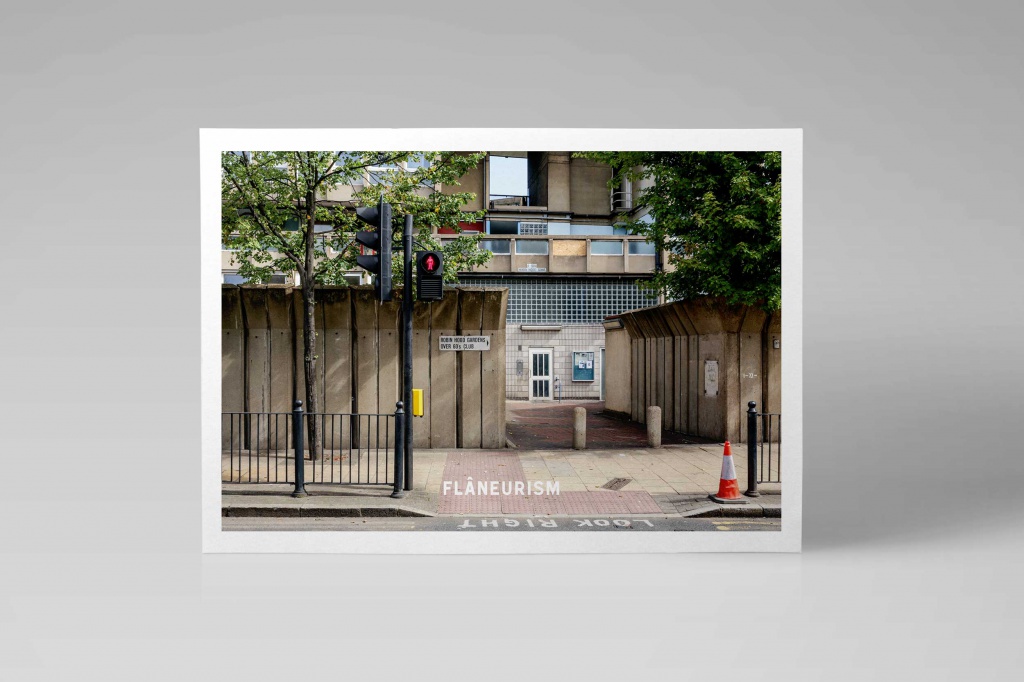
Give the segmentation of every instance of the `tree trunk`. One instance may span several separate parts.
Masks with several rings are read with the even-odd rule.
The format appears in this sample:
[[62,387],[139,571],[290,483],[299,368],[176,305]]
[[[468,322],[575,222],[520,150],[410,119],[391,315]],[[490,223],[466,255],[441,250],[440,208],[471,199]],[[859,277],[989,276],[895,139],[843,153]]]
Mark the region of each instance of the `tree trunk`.
[[[306,414],[315,415],[319,413],[319,407],[316,371],[316,354],[315,295],[311,279],[303,277],[303,344],[304,372],[306,387]],[[314,460],[322,458],[321,435],[320,423],[317,417],[311,416],[307,421],[308,426],[307,430],[310,456]]]
[[[306,195],[306,214],[307,222],[305,236],[305,270],[302,274],[303,302],[304,306],[303,324],[304,337],[304,370],[306,385],[306,414],[319,415],[319,406],[317,392],[316,361],[315,288],[315,271],[314,252],[316,192],[311,188]],[[316,415],[308,419],[308,439],[311,458],[315,460],[323,458],[322,439],[320,424]]]

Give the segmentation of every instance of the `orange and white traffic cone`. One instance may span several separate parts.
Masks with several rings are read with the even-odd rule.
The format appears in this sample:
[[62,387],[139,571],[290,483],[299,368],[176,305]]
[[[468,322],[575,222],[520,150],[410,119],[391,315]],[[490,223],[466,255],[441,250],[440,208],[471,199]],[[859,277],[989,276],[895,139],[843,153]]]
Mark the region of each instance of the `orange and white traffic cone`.
[[724,444],[723,463],[720,479],[720,486],[717,495],[710,495],[709,498],[716,502],[726,504],[741,504],[747,502],[740,493],[732,456],[730,442],[726,441]]

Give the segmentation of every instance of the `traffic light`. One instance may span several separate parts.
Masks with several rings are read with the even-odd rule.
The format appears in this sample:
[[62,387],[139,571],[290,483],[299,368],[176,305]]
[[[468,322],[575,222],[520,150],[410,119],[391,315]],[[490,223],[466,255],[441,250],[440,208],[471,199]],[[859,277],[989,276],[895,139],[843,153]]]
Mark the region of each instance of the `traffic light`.
[[381,197],[378,207],[361,207],[356,209],[357,216],[361,220],[376,227],[376,231],[357,231],[355,238],[358,243],[376,252],[375,255],[357,255],[357,264],[375,276],[374,283],[376,298],[382,302],[392,300],[391,245],[392,240],[391,207]]
[[443,255],[435,250],[417,253],[417,299],[423,301],[441,300],[443,296]]

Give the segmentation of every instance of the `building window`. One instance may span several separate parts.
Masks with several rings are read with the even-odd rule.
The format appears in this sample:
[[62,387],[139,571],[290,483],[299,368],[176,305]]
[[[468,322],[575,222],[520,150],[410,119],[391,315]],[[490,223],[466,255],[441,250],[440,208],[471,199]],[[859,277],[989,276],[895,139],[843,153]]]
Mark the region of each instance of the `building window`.
[[365,171],[366,182],[371,185],[378,184],[386,180],[388,174],[401,169],[399,165],[394,163],[389,163],[385,164],[369,166]]
[[547,223],[533,222],[519,222],[519,235],[548,235],[548,227]]
[[622,241],[617,240],[613,241],[609,240],[599,240],[595,241],[591,241],[591,255],[596,255],[619,256],[623,255]]
[[516,240],[516,254],[529,255],[548,255],[548,240]]
[[497,255],[506,255],[510,254],[510,240],[501,239],[503,240],[483,240],[480,242],[481,248]]
[[609,225],[572,224],[570,227],[570,234],[575,235],[605,235],[609,236],[616,234],[614,226]]
[[404,163],[407,171],[414,171],[421,168],[430,168],[430,160],[422,157],[415,157]]
[[629,255],[648,255],[652,256],[656,254],[655,245],[645,241],[629,241],[628,251]]
[[487,231],[489,234],[504,235],[518,235],[519,222],[513,221],[489,220],[487,223]]
[[499,208],[503,206],[529,206],[528,177],[528,166],[525,154],[520,157],[508,157],[491,155],[488,162],[490,193],[489,199],[491,208]]

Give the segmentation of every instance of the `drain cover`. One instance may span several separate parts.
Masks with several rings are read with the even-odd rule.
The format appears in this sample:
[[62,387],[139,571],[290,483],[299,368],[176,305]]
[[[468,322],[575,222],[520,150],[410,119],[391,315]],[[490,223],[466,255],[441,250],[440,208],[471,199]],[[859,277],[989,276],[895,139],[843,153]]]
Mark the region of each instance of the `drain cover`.
[[606,489],[613,490],[619,490],[633,480],[629,478],[615,478],[599,487]]

